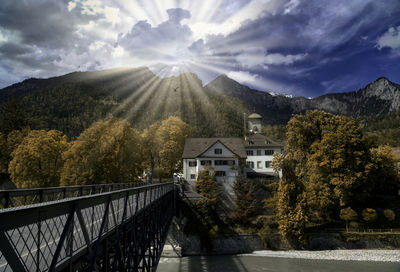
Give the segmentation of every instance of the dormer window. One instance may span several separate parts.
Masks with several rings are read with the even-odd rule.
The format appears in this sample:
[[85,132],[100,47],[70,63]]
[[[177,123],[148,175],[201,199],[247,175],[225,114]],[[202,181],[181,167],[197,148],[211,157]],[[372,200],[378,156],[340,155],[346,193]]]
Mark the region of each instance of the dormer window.
[[220,148],[215,148],[214,150],[215,154],[222,154],[222,149]]
[[248,143],[250,145],[254,144],[254,142],[249,140]]
[[265,140],[265,144],[270,144],[272,143],[268,140]]

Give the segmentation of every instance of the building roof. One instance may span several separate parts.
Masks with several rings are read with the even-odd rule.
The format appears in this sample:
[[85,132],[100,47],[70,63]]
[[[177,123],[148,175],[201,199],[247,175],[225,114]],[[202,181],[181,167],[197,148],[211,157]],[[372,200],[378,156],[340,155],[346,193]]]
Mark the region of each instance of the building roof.
[[251,114],[246,118],[251,119],[260,119],[264,118],[260,115],[256,113],[253,113]]
[[276,142],[259,133],[254,133],[256,134],[252,134],[246,137],[245,146],[246,148],[255,147],[284,147],[284,144],[282,143]]
[[216,143],[219,142],[240,158],[247,158],[246,152],[244,147],[244,143],[242,138],[186,138],[185,144],[183,153],[182,158],[194,158],[198,157],[210,148]]

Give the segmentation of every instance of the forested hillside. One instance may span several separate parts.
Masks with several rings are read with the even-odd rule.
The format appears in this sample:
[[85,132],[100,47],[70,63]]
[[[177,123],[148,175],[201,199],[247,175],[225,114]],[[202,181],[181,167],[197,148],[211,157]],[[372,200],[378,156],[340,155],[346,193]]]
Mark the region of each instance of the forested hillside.
[[165,119],[172,115],[179,117],[193,128],[193,136],[199,137],[236,136],[243,136],[243,114],[254,110],[262,115],[264,124],[270,126],[264,133],[268,135],[278,133],[277,139],[283,140],[282,125],[286,125],[292,114],[302,113],[311,109],[319,109],[335,114],[357,117],[367,134],[373,136],[378,143],[388,143],[393,146],[399,146],[399,132],[400,86],[384,78],[380,78],[357,92],[330,94],[311,99],[300,97],[293,98],[281,95],[274,96],[268,93],[252,89],[222,75],[204,87],[197,75],[188,73],[176,77],[160,78],[145,67],[125,69],[121,68],[94,72],[77,72],[58,77],[46,79],[29,79],[0,90],[0,127],[2,132],[6,134],[13,130],[28,126],[34,129],[56,129],[62,131],[71,138],[75,138],[94,122],[110,114],[129,120],[137,130],[142,130],[156,121]]
[[28,126],[34,129],[54,129],[62,131],[72,138],[76,137],[94,122],[105,117],[109,114],[126,119],[131,122],[136,129],[142,130],[156,121],[165,119],[172,115],[179,117],[192,127],[194,136],[241,136],[243,132],[243,113],[248,111],[239,98],[209,92],[202,87],[202,82],[193,74],[183,74],[178,77],[162,78],[157,77],[146,68],[120,69],[98,72],[74,73],[62,77],[47,79],[31,79],[0,90],[0,129],[6,134],[13,130]]
[[360,117],[358,120],[361,125],[363,125],[365,133],[370,136],[379,144],[388,144],[392,146],[400,146],[400,110],[393,112],[380,116],[368,116]]

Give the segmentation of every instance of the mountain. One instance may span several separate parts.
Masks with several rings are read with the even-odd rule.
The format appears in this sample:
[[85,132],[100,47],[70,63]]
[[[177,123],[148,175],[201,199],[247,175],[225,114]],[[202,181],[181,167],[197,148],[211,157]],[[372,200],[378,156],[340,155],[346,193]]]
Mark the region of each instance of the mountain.
[[234,81],[225,75],[221,75],[204,87],[211,92],[221,94],[226,94],[240,98],[249,109],[257,112],[264,116],[264,121],[270,124],[281,124],[287,122],[290,118],[291,114],[300,113],[312,109],[318,109],[337,114],[355,117],[372,115],[376,116],[396,111],[400,109],[400,85],[394,83],[383,77],[377,79],[376,81],[357,91],[345,93],[337,93],[329,94],[310,99],[302,97],[290,97],[286,95],[276,95],[251,89]]
[[323,109],[330,112],[356,117],[366,115],[380,115],[399,110],[400,108],[400,85],[397,84],[390,81],[385,77],[381,77],[374,82],[369,84],[364,88],[356,91],[345,93],[328,94],[316,98],[312,100],[315,106],[320,109]]
[[64,132],[73,139],[94,122],[111,114],[129,120],[137,129],[142,130],[157,121],[165,119],[172,115],[179,116],[193,127],[193,135],[201,137],[234,135],[240,137],[243,133],[243,112],[248,111],[239,99],[227,95],[210,93],[203,88],[201,80],[195,74],[187,73],[161,79],[145,67],[130,69],[115,69],[92,72],[77,72],[58,77],[46,79],[29,79],[0,90],[0,131],[7,133],[14,129],[18,129],[27,125],[35,129],[56,129]]
[[165,119],[171,115],[179,116],[193,127],[193,136],[201,137],[218,136],[241,136],[243,132],[243,113],[255,111],[263,115],[265,124],[286,124],[292,114],[301,113],[311,109],[320,109],[336,114],[352,116],[379,116],[400,110],[400,86],[383,77],[355,92],[329,94],[311,99],[278,95],[252,89],[235,81],[223,74],[204,87],[196,74],[189,73],[163,78],[156,75],[144,66],[138,68],[122,68],[91,72],[75,72],[62,76],[45,79],[28,79],[0,90],[0,130],[4,133],[26,126],[37,129],[59,129],[71,137],[76,137],[93,122],[106,117],[110,113],[116,116],[128,119],[137,129],[142,130],[157,121]]

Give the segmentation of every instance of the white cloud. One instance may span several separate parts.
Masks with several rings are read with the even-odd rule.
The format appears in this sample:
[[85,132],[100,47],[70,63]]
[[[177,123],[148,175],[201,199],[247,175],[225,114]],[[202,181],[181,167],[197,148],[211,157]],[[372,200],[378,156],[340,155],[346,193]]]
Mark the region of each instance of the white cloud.
[[114,8],[106,6],[104,9],[104,13],[106,20],[112,23],[118,23],[121,21],[120,14],[119,16],[120,10],[118,8]]
[[264,66],[262,67],[267,68],[265,65],[265,59],[266,49],[262,47],[255,47],[253,48],[249,48],[244,52],[243,52],[236,56],[236,61],[237,61],[244,67],[253,68],[251,67]]
[[400,49],[400,26],[397,26],[397,28],[395,27],[390,27],[387,32],[386,32],[378,39],[377,44],[378,49],[382,49],[383,48],[388,47],[392,49]]
[[105,45],[105,42],[101,41],[96,41],[94,42],[89,45],[89,49],[93,51],[99,49]]
[[295,12],[296,8],[299,6],[300,2],[299,0],[291,0],[291,1],[285,4],[284,7],[284,14],[296,13]]
[[291,54],[285,55],[278,53],[267,54],[266,49],[262,47],[251,48],[237,55],[236,59],[243,67],[250,68],[263,67],[261,68],[267,69],[269,65],[288,65],[292,64],[297,61],[304,59],[307,55],[306,53],[302,54],[297,54],[293,55]]
[[190,17],[190,13],[188,11],[180,9],[168,9],[169,20],[162,23],[154,27],[146,21],[141,21],[134,25],[132,29],[128,33],[121,35],[118,39],[118,44],[121,46],[133,56],[150,61],[157,61],[172,62],[188,60],[191,58],[192,54],[188,47],[193,43],[192,31],[188,26],[180,23],[182,19]]
[[305,54],[298,54],[294,55],[288,54],[290,55],[285,55],[278,53],[272,53],[274,54],[269,54],[264,58],[265,64],[274,65],[288,65],[292,64],[297,61],[299,61],[305,58],[307,56],[306,52]]
[[83,14],[92,15],[102,14],[104,12],[104,8],[102,2],[99,0],[87,0],[81,2],[82,6],[82,12]]
[[7,42],[8,40],[9,39],[0,32],[0,42]]
[[114,50],[112,54],[113,57],[120,57],[124,55],[125,53],[124,48],[120,46],[117,46]]
[[69,2],[68,3],[68,11],[72,11],[76,6],[76,3],[71,1]]
[[[253,0],[248,2],[248,4],[243,6],[242,8],[238,10],[222,22],[214,22],[207,20],[201,21],[197,20],[193,20],[188,22],[189,27],[192,29],[193,33],[195,39],[204,39],[208,35],[212,34],[216,35],[221,34],[225,36],[230,34],[238,30],[246,20],[253,20],[259,17],[260,15],[268,13],[272,14],[276,14],[278,10],[281,10],[287,0],[282,1],[280,0]],[[211,0],[211,6],[213,3]]]
[[232,71],[227,74],[227,76],[232,79],[233,79],[238,82],[244,84],[254,84],[256,83],[258,78],[259,78],[259,75],[255,74],[252,74],[246,71]]

